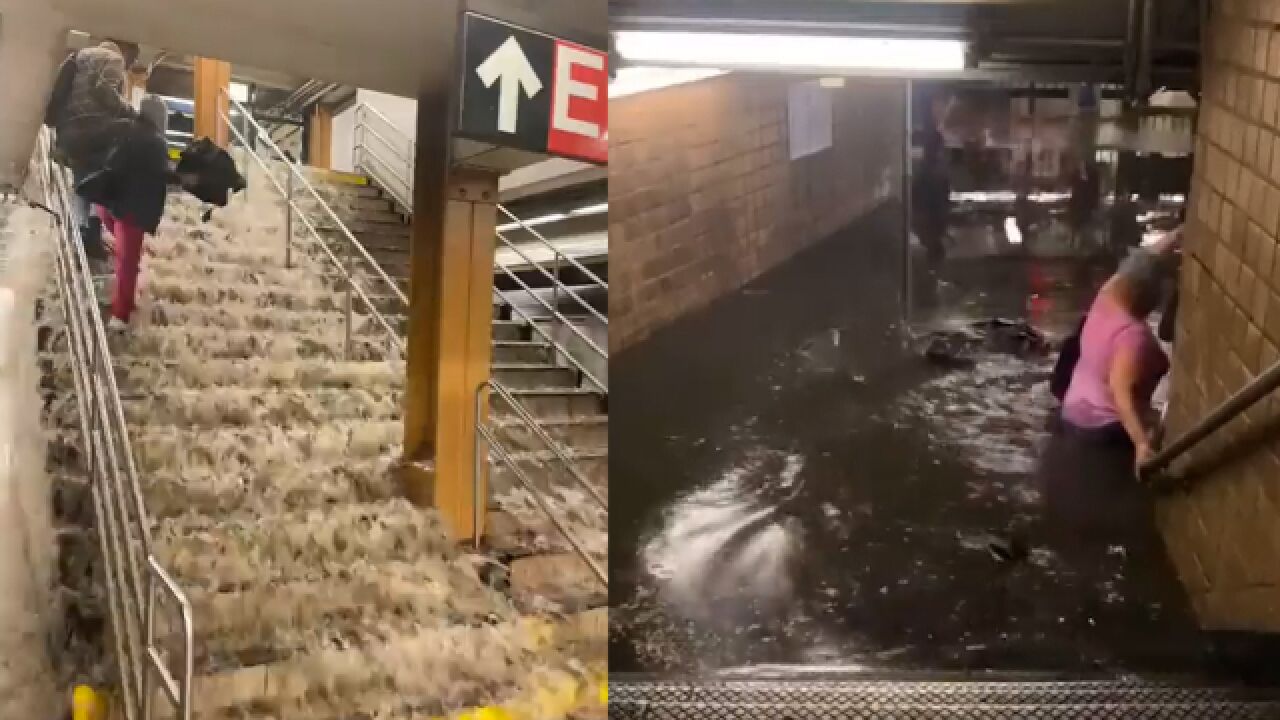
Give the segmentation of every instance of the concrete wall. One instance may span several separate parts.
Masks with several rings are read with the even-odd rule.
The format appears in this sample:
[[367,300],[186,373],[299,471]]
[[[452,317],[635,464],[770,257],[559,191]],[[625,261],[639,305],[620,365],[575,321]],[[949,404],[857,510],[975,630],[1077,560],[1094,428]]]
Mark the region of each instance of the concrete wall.
[[[358,89],[355,103],[345,111],[335,116],[333,126],[331,152],[333,170],[354,171],[355,119],[355,107],[362,103],[369,105],[383,114],[399,132],[410,138],[416,137],[416,123],[417,103],[415,99],[364,89]],[[379,132],[383,132],[381,127],[375,127]]]
[[56,71],[65,55],[68,27],[59,15],[49,12],[38,3],[31,3],[29,7],[6,9],[0,16],[0,89],[4,96],[0,106],[0,188],[14,190],[22,184],[42,121]]
[[0,209],[0,255],[6,258],[0,274],[0,588],[0,656],[5,659],[0,668],[0,718],[55,717],[62,701],[45,638],[62,630],[53,596],[57,575],[57,557],[50,480],[45,471],[45,440],[41,425],[40,368],[37,361],[35,305],[52,270],[50,250],[56,242],[48,216],[40,210],[18,207]]
[[[1280,93],[1280,35],[1273,24],[1280,15],[1280,0],[1214,3],[1204,81],[1205,92],[1199,121],[1189,222],[1180,283],[1182,295],[1173,366],[1169,432],[1180,433],[1280,357],[1280,262],[1276,262],[1280,215],[1280,119],[1276,114]],[[1187,461],[1195,483],[1187,490],[1158,501],[1158,516],[1166,544],[1203,626],[1215,630],[1280,631],[1280,431],[1280,399],[1273,395],[1211,438]]]
[[611,347],[614,352],[625,349],[671,321],[711,302],[847,225],[899,191],[904,139],[904,85],[898,81],[852,80],[832,93],[832,146],[793,161],[789,150],[788,87],[803,80],[790,77],[733,74],[617,99],[611,103],[610,173]]
[[332,122],[331,166],[335,170],[345,172],[354,172],[353,158],[354,148],[355,105],[335,115]]
[[[356,104],[334,117],[332,141],[332,158],[333,170],[354,171],[355,119],[355,107],[362,102],[372,106],[382,113],[402,135],[411,139],[416,139],[416,127],[417,99],[362,89],[357,92]],[[520,198],[565,187],[599,180],[605,176],[603,168],[563,158],[551,158],[519,169],[501,177],[500,184],[503,200],[508,202]],[[375,129],[382,133],[382,128],[375,122]],[[387,137],[398,144],[399,137]],[[378,150],[386,149],[379,145]]]

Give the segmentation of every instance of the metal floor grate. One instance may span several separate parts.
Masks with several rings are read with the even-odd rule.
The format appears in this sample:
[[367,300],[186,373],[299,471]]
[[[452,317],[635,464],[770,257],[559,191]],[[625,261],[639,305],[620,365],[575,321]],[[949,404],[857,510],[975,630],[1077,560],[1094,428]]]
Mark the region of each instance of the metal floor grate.
[[1178,686],[1140,682],[904,682],[882,681],[821,682],[801,681],[757,681],[693,683],[610,680],[610,720],[950,720],[1259,720],[1280,718],[1280,689]]

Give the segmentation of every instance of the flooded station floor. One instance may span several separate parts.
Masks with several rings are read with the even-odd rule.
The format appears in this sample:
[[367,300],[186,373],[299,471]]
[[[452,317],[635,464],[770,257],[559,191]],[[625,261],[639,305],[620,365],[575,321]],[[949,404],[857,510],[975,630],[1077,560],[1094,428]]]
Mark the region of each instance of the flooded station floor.
[[[1072,675],[1100,672],[1195,672],[1203,665],[1205,646],[1148,517],[1148,498],[1101,460],[1045,432],[1053,402],[1044,383],[1053,359],[984,354],[973,367],[948,370],[927,364],[902,327],[900,256],[894,219],[887,212],[847,230],[614,358],[615,402],[626,408],[613,427],[611,492],[616,511],[611,521],[611,672],[746,672],[782,668],[1044,671]],[[1108,269],[1073,260],[958,260],[943,269],[937,301],[946,312],[914,314],[930,324],[1024,314],[1053,333],[1070,329]],[[1046,513],[1046,488],[1052,488],[1053,514]]]

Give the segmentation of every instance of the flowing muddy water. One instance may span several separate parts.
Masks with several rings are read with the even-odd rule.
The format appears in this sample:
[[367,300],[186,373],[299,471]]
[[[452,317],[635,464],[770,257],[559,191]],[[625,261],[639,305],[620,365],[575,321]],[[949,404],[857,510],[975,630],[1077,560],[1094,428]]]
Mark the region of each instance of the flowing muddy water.
[[[1058,449],[1046,429],[1053,403],[1045,384],[1053,359],[978,352],[971,367],[945,369],[926,363],[902,322],[897,287],[874,272],[876,233],[886,231],[873,222],[801,255],[615,362],[616,391],[629,413],[613,433],[613,493],[620,509],[611,525],[611,672],[750,672],[767,669],[1007,669],[1061,672],[1193,670],[1200,667],[1203,647],[1184,599],[1145,516],[1145,500],[1110,480],[1076,483],[1071,513],[1110,503],[1129,520],[1072,537],[1046,522],[1044,458],[1068,469],[1080,449]],[[1080,260],[1017,258],[958,262],[944,271],[936,310],[915,315],[933,328],[996,316],[1028,317],[1054,337],[1069,330],[1108,271]],[[1103,472],[1097,463],[1079,472]]]

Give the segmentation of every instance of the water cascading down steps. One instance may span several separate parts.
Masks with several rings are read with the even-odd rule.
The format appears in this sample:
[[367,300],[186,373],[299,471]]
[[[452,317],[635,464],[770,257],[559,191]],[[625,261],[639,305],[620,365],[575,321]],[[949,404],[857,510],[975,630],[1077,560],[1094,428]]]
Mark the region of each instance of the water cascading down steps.
[[[385,358],[386,343],[372,318],[356,314],[351,352],[344,358],[343,297],[318,251],[299,244],[286,268],[280,223],[240,199],[205,225],[193,200],[173,198],[158,236],[148,240],[137,314],[128,333],[108,338],[159,559],[178,578],[193,604],[196,627],[195,718],[435,718],[478,706],[523,704],[532,719],[556,712],[545,688],[588,684],[604,672],[604,608],[589,586],[553,599],[489,584],[488,559],[468,554],[448,537],[436,512],[414,507],[402,498],[393,471],[400,458],[402,366]],[[76,407],[66,351],[55,327],[43,343],[56,510],[63,524],[92,526],[92,512],[78,463]],[[91,543],[68,541],[62,566],[75,653],[103,653],[100,569],[93,567]],[[516,533],[544,551],[557,548],[542,528],[519,523]],[[94,665],[74,656],[70,675]],[[162,645],[176,635],[161,624]]]

